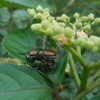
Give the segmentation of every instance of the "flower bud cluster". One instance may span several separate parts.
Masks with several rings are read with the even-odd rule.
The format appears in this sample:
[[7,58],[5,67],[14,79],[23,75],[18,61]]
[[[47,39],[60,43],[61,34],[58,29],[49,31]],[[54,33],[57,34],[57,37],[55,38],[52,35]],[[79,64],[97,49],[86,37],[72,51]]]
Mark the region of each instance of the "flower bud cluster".
[[27,11],[31,17],[32,16],[34,19],[38,19],[42,21],[39,23],[33,23],[31,26],[31,30],[35,32],[43,34],[54,38],[55,37],[59,39],[55,39],[62,45],[65,45],[63,44],[67,42],[67,38],[68,39],[74,38],[75,34],[75,32],[71,27],[67,26],[66,27],[66,23],[70,21],[70,18],[65,14],[64,14],[60,17],[55,18],[51,16],[50,17],[49,10],[45,9],[44,9],[40,6],[38,6],[36,10],[34,9],[28,9]]
[[20,60],[15,58],[11,59],[12,58],[0,58],[0,63],[5,62],[11,62],[15,63],[19,65],[21,64]]
[[[44,9],[39,5],[36,10],[34,9],[27,9],[27,11],[32,18],[41,20],[41,21],[49,18],[47,17],[50,17],[49,10],[50,9]],[[53,20],[53,16],[52,18],[49,20]]]
[[[57,42],[58,42],[62,45],[68,44],[71,45],[79,45],[80,47],[84,47],[89,50],[96,51],[100,51],[100,38],[95,36],[92,36],[88,37],[86,33],[87,32],[91,29],[91,24],[96,24],[100,23],[100,18],[94,18],[94,15],[93,14],[89,14],[88,16],[79,17],[81,16],[77,13],[74,14],[73,17],[76,18],[76,22],[75,23],[71,23],[70,21],[70,17],[69,17],[65,14],[64,14],[59,17],[53,17],[49,14],[49,10],[48,9],[44,9],[40,6],[38,6],[36,10],[34,9],[28,9],[27,11],[29,14],[33,19],[37,19],[41,20],[40,23],[33,23],[31,26],[31,30],[38,33],[48,36],[53,39]],[[89,24],[87,23],[90,22]]]
[[[89,38],[87,35],[87,34],[82,31],[83,32],[77,32],[77,34],[78,38],[75,40],[74,41],[75,44],[81,47],[84,47],[89,50],[96,52],[100,51],[100,38],[96,36],[92,36],[92,34]],[[72,41],[72,40],[71,39],[71,41]]]
[[82,17],[77,13],[76,12],[73,16],[76,20],[75,24],[77,29],[83,29],[83,31],[87,32],[91,29],[91,25],[95,25],[100,24],[100,18],[96,18],[95,19],[94,14],[90,13],[90,14],[86,16],[82,16]]

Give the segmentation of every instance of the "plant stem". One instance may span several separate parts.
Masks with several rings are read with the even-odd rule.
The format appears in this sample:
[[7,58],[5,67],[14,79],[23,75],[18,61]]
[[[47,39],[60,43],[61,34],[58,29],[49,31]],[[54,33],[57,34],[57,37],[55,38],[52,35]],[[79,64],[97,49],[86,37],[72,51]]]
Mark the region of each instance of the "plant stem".
[[76,46],[77,53],[78,52],[81,56],[81,48],[78,46]]
[[100,86],[100,79],[98,79],[98,80],[94,82],[94,83],[89,86],[88,87],[88,88],[77,95],[73,100],[81,100],[82,98],[83,97],[88,93],[98,86]]
[[84,68],[83,70],[81,83],[80,87],[80,91],[82,91],[86,89],[88,78],[90,71],[88,68]]
[[100,68],[100,61],[97,62],[89,66],[89,68],[90,70],[98,68]]
[[71,53],[69,53],[69,61],[71,69],[72,70],[73,76],[78,87],[80,87],[80,80],[77,72],[75,66]]
[[96,79],[100,77],[100,70],[98,70],[90,79],[87,84],[87,86],[91,85],[94,81],[95,82]]
[[87,68],[87,66],[86,62],[85,62],[83,57],[73,49],[73,48],[66,45],[65,47],[64,45],[65,49],[67,49],[77,58],[81,65],[82,66],[84,67],[82,68]]

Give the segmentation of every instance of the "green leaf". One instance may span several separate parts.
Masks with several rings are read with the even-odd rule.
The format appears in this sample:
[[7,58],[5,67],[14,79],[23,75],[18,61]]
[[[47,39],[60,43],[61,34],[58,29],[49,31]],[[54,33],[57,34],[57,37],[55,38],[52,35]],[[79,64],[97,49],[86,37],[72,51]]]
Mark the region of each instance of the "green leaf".
[[40,5],[44,7],[45,8],[49,8],[50,10],[51,11],[52,11],[52,7],[51,9],[50,5],[48,5],[46,1],[42,0],[1,0],[0,5],[0,7],[6,7],[4,6],[11,7],[15,7],[13,8],[17,7],[24,8],[30,8],[28,7],[33,8],[37,8],[38,5]]
[[10,19],[10,14],[8,8],[4,7],[6,8],[1,8],[0,11],[0,26],[4,26],[9,24],[8,23]]
[[24,66],[19,66],[15,64],[11,63],[0,63],[0,100],[34,100],[32,99],[37,100],[44,100],[48,97],[49,97],[51,93],[51,89],[49,88],[47,84],[44,80],[40,75],[40,74],[33,70]]
[[100,98],[100,92],[96,94],[91,100],[99,100]]
[[27,27],[29,28],[19,30],[14,32],[11,32],[8,36],[4,38],[2,44],[7,51],[14,56],[24,61],[26,60],[24,55],[20,55],[19,53],[25,53],[34,48],[37,48],[35,46],[36,44],[35,43],[38,36],[38,34],[36,34],[30,30],[30,27]]
[[29,16],[26,10],[22,9],[19,10],[18,8],[17,10],[13,11],[12,16],[12,21],[13,19],[14,23],[16,23],[16,24],[19,29],[25,28],[23,27],[27,26],[27,23],[23,23],[24,21],[27,22],[26,21],[30,22],[29,17]]
[[62,79],[64,75],[65,71],[65,70],[67,63],[68,54],[66,53],[64,57],[59,57],[59,58],[57,62],[56,69],[53,75],[54,75],[55,80],[56,78],[57,83],[61,82]]

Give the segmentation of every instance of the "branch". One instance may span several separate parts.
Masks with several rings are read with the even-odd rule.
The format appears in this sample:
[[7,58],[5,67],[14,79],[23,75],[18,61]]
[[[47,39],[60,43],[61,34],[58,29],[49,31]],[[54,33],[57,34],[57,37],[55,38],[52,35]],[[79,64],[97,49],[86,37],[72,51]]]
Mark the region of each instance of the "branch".
[[97,62],[89,66],[89,68],[90,70],[98,68],[100,68],[100,61]]
[[100,77],[99,79],[89,86],[88,87],[88,88],[77,95],[73,100],[81,100],[86,94],[90,92],[95,88],[98,86],[100,86]]
[[80,80],[77,72],[75,66],[71,53],[69,53],[69,61],[71,69],[72,70],[73,76],[78,87],[80,87]]
[[80,91],[82,91],[86,89],[88,79],[90,72],[90,70],[86,68],[84,70],[83,68],[82,78],[80,87]]
[[83,68],[87,68],[87,66],[88,66],[84,60],[84,58],[71,47],[70,47],[67,45],[65,45],[64,48],[69,50],[69,52],[75,56],[78,60]]

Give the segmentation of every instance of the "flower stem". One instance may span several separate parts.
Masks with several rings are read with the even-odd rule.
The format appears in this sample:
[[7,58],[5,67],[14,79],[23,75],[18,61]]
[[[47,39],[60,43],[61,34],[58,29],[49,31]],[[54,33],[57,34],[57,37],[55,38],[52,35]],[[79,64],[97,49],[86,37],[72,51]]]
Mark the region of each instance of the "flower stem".
[[80,87],[80,80],[77,72],[75,66],[71,53],[69,53],[69,61],[71,69],[72,70],[73,76],[78,87]]
[[76,48],[77,52],[81,55],[81,49],[78,45]]
[[83,70],[81,83],[80,87],[80,91],[81,91],[85,90],[87,85],[88,77],[90,73],[90,70],[88,68],[84,68]]
[[72,54],[77,58],[83,68],[87,68],[87,66],[86,62],[85,62],[83,57],[73,49],[73,48],[66,45],[64,46],[66,50],[67,48],[70,52]]
[[100,77],[100,70],[98,70],[89,80],[87,84],[87,86],[91,85],[94,81],[95,82],[96,79]]
[[98,68],[100,68],[100,61],[97,62],[89,66],[89,68],[90,70]]
[[98,80],[94,82],[94,83],[89,86],[88,87],[88,88],[83,91],[76,96],[73,100],[81,100],[82,98],[83,97],[88,93],[92,91],[92,90],[98,86],[100,86],[100,79],[98,79]]

